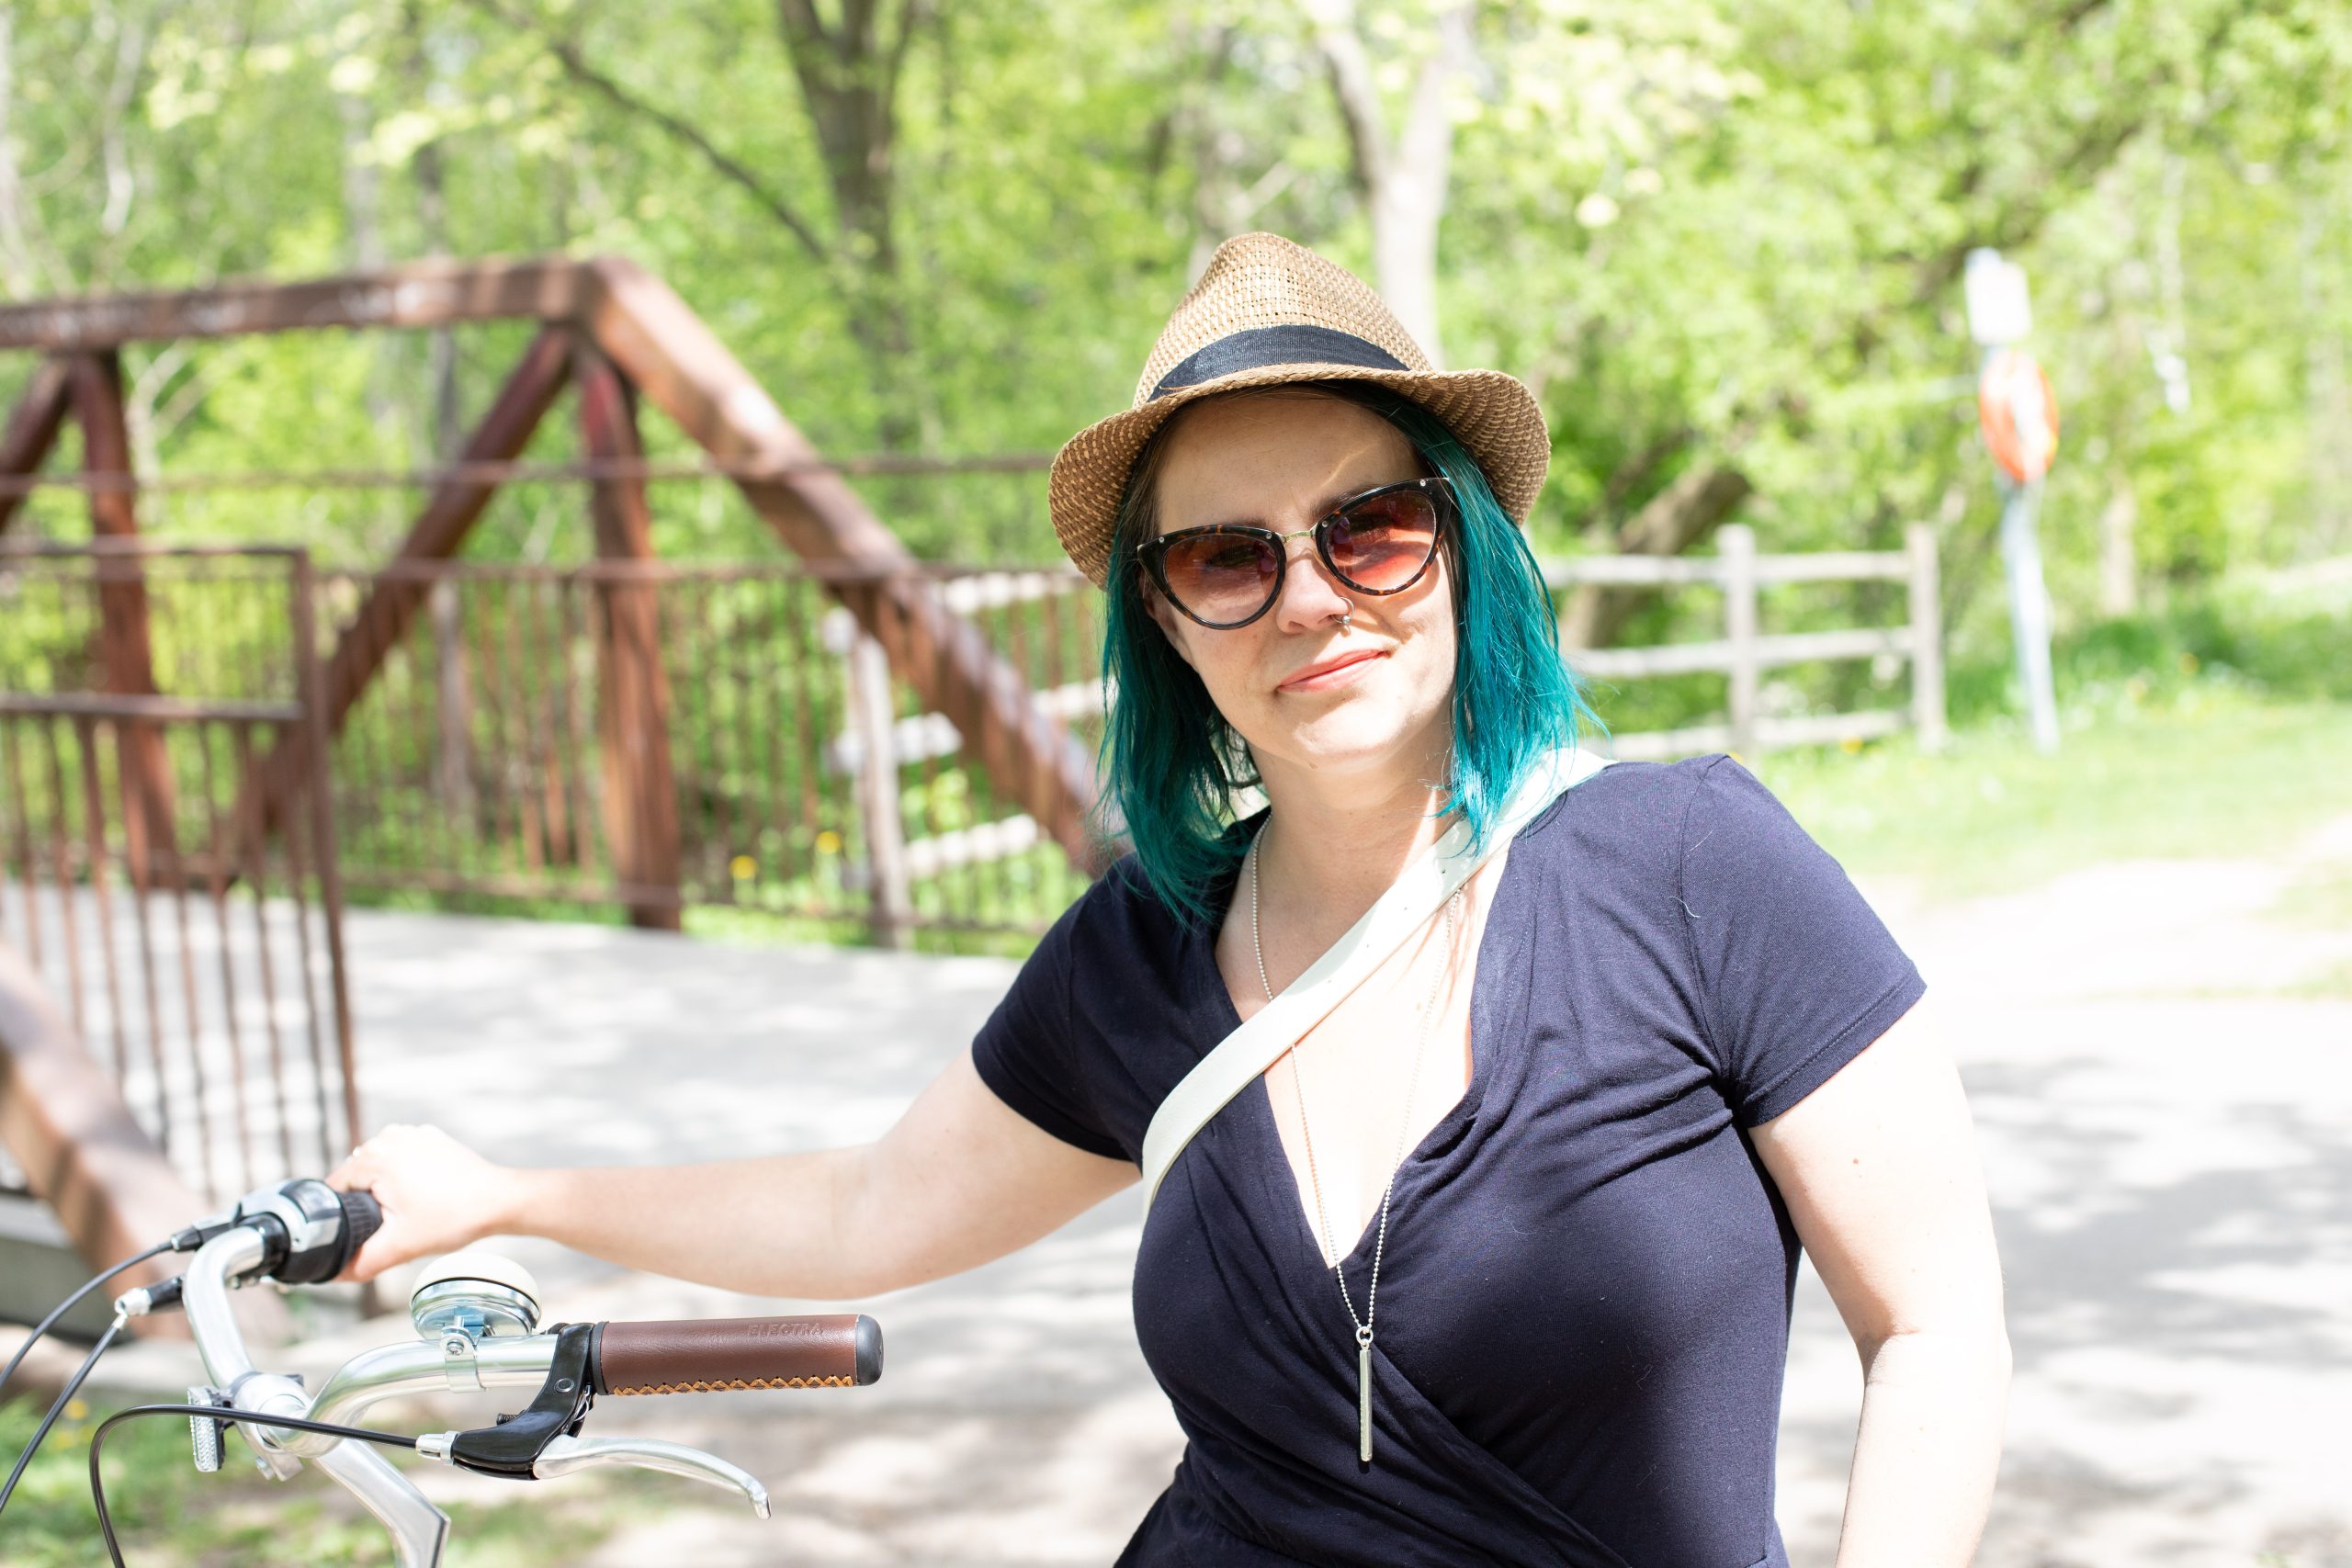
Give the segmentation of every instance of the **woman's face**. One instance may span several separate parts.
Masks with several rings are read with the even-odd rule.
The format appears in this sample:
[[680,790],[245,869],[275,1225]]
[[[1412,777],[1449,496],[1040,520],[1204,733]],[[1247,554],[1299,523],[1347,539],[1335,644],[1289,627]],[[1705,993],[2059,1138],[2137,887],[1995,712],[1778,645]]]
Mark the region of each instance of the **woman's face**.
[[[1378,597],[1351,590],[1331,574],[1308,536],[1285,541],[1288,561],[1278,598],[1268,613],[1246,626],[1219,630],[1200,626],[1173,608],[1146,578],[1143,593],[1154,618],[1268,775],[1298,769],[1335,776],[1410,767],[1418,777],[1442,778],[1450,733],[1456,638],[1445,549],[1417,582],[1397,593]],[[1421,468],[1407,438],[1373,411],[1321,395],[1239,395],[1204,402],[1185,412],[1166,438],[1155,492],[1159,533],[1216,524],[1249,524],[1285,533],[1309,528],[1340,501],[1371,488],[1419,477]]]

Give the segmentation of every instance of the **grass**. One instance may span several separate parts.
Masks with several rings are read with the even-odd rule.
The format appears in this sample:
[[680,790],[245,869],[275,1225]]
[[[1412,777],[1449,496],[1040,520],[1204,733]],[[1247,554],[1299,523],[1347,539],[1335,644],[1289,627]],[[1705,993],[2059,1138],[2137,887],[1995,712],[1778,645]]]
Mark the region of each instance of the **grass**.
[[[127,1423],[108,1434],[104,1455],[107,1502],[126,1562],[140,1568],[261,1568],[268,1563],[344,1568],[391,1563],[390,1538],[350,1495],[323,1476],[310,1472],[284,1484],[258,1474],[241,1437],[228,1438],[222,1470],[208,1476],[193,1470],[186,1420],[158,1416]],[[515,1568],[575,1560],[627,1523],[664,1506],[677,1483],[607,1471],[592,1481],[535,1484],[504,1504],[443,1503],[453,1522],[445,1561],[450,1568]],[[90,1434],[118,1405],[76,1402],[50,1435],[9,1504],[4,1522],[6,1568],[83,1568],[105,1557],[87,1482]],[[0,1404],[0,1451],[11,1465],[47,1407],[20,1397]],[[387,1449],[402,1469],[439,1469]],[[427,1473],[419,1483],[433,1496],[435,1477]]]
[[[2013,890],[2104,860],[2277,853],[2332,817],[2352,813],[2352,703],[2267,703],[2223,684],[2199,684],[2159,707],[2104,713],[2066,731],[2057,753],[2042,757],[2010,726],[1960,732],[1941,753],[1924,753],[1905,737],[1850,752],[1834,749],[1774,753],[1759,760],[1757,770],[1804,825],[1856,874],[1907,878],[1927,897],[1946,897]],[[2352,887],[2340,881],[2316,886],[2307,895],[2314,910],[2352,908]]]
[[2352,961],[2335,964],[2283,983],[2266,985],[2199,985],[2132,992],[2099,992],[2087,994],[2087,999],[2105,1000],[2279,1000],[2352,1001]]
[[2301,979],[2284,988],[2279,994],[2301,999],[2352,1000],[2352,962],[2344,962]]
[[2352,931],[2352,862],[2315,866],[2291,886],[2267,914],[2275,920],[2304,928]]

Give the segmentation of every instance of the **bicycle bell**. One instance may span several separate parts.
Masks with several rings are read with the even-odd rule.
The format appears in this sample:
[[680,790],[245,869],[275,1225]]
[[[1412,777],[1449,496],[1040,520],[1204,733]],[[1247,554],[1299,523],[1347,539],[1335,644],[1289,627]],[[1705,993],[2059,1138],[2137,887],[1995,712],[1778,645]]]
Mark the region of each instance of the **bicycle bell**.
[[493,1252],[469,1248],[447,1256],[427,1268],[411,1292],[410,1315],[420,1338],[438,1341],[453,1331],[473,1340],[529,1335],[537,1329],[541,1314],[537,1285],[529,1271],[513,1259]]

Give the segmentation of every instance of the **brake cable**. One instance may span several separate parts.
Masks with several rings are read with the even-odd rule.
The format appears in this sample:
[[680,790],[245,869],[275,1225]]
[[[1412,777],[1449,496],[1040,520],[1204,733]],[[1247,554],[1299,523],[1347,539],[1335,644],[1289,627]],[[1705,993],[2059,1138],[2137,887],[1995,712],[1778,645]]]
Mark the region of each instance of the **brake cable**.
[[46,1436],[127,1321],[126,1315],[119,1313],[70,1379],[65,1383],[17,1459],[5,1484],[0,1484],[0,1510],[4,1510],[17,1485]]
[[121,1422],[141,1416],[177,1415],[194,1418],[209,1418],[224,1425],[248,1424],[259,1427],[301,1430],[373,1441],[385,1446],[414,1450],[417,1439],[407,1435],[298,1417],[238,1411],[221,1406],[153,1404],[129,1407],[105,1418],[92,1433],[89,1455],[89,1477],[93,1501],[112,1568],[126,1568],[106,1504],[100,1468],[101,1447],[109,1430]]
[[34,1345],[44,1336],[77,1303],[93,1290],[133,1266],[164,1253],[189,1249],[180,1246],[180,1235],[172,1238],[129,1258],[91,1279],[69,1296],[40,1322],[0,1372],[0,1390],[4,1388]]

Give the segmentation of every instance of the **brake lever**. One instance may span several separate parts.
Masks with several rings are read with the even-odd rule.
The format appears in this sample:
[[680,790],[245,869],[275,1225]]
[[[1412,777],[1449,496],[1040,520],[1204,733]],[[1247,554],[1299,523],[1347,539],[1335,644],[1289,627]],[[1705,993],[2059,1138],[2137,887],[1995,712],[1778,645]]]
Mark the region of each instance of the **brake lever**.
[[770,1517],[769,1497],[762,1482],[735,1465],[697,1450],[660,1439],[635,1438],[582,1438],[578,1434],[594,1398],[588,1371],[589,1348],[594,1325],[559,1325],[554,1331],[557,1344],[538,1394],[523,1412],[500,1416],[492,1427],[419,1435],[414,1445],[420,1456],[476,1472],[515,1479],[547,1479],[601,1465],[628,1465],[665,1472],[737,1492],[749,1500],[759,1517]]
[[770,1517],[771,1509],[767,1490],[757,1478],[731,1463],[703,1451],[661,1439],[630,1437],[586,1438],[565,1436],[554,1438],[540,1454],[532,1470],[537,1478],[548,1479],[600,1465],[626,1465],[660,1472],[737,1492],[748,1499],[759,1518]]
[[420,1437],[418,1452],[476,1472],[514,1479],[532,1479],[537,1460],[561,1437],[576,1436],[594,1399],[588,1370],[594,1324],[559,1325],[554,1331],[556,1344],[541,1388],[526,1410],[500,1416],[495,1426],[434,1436],[432,1446]]

